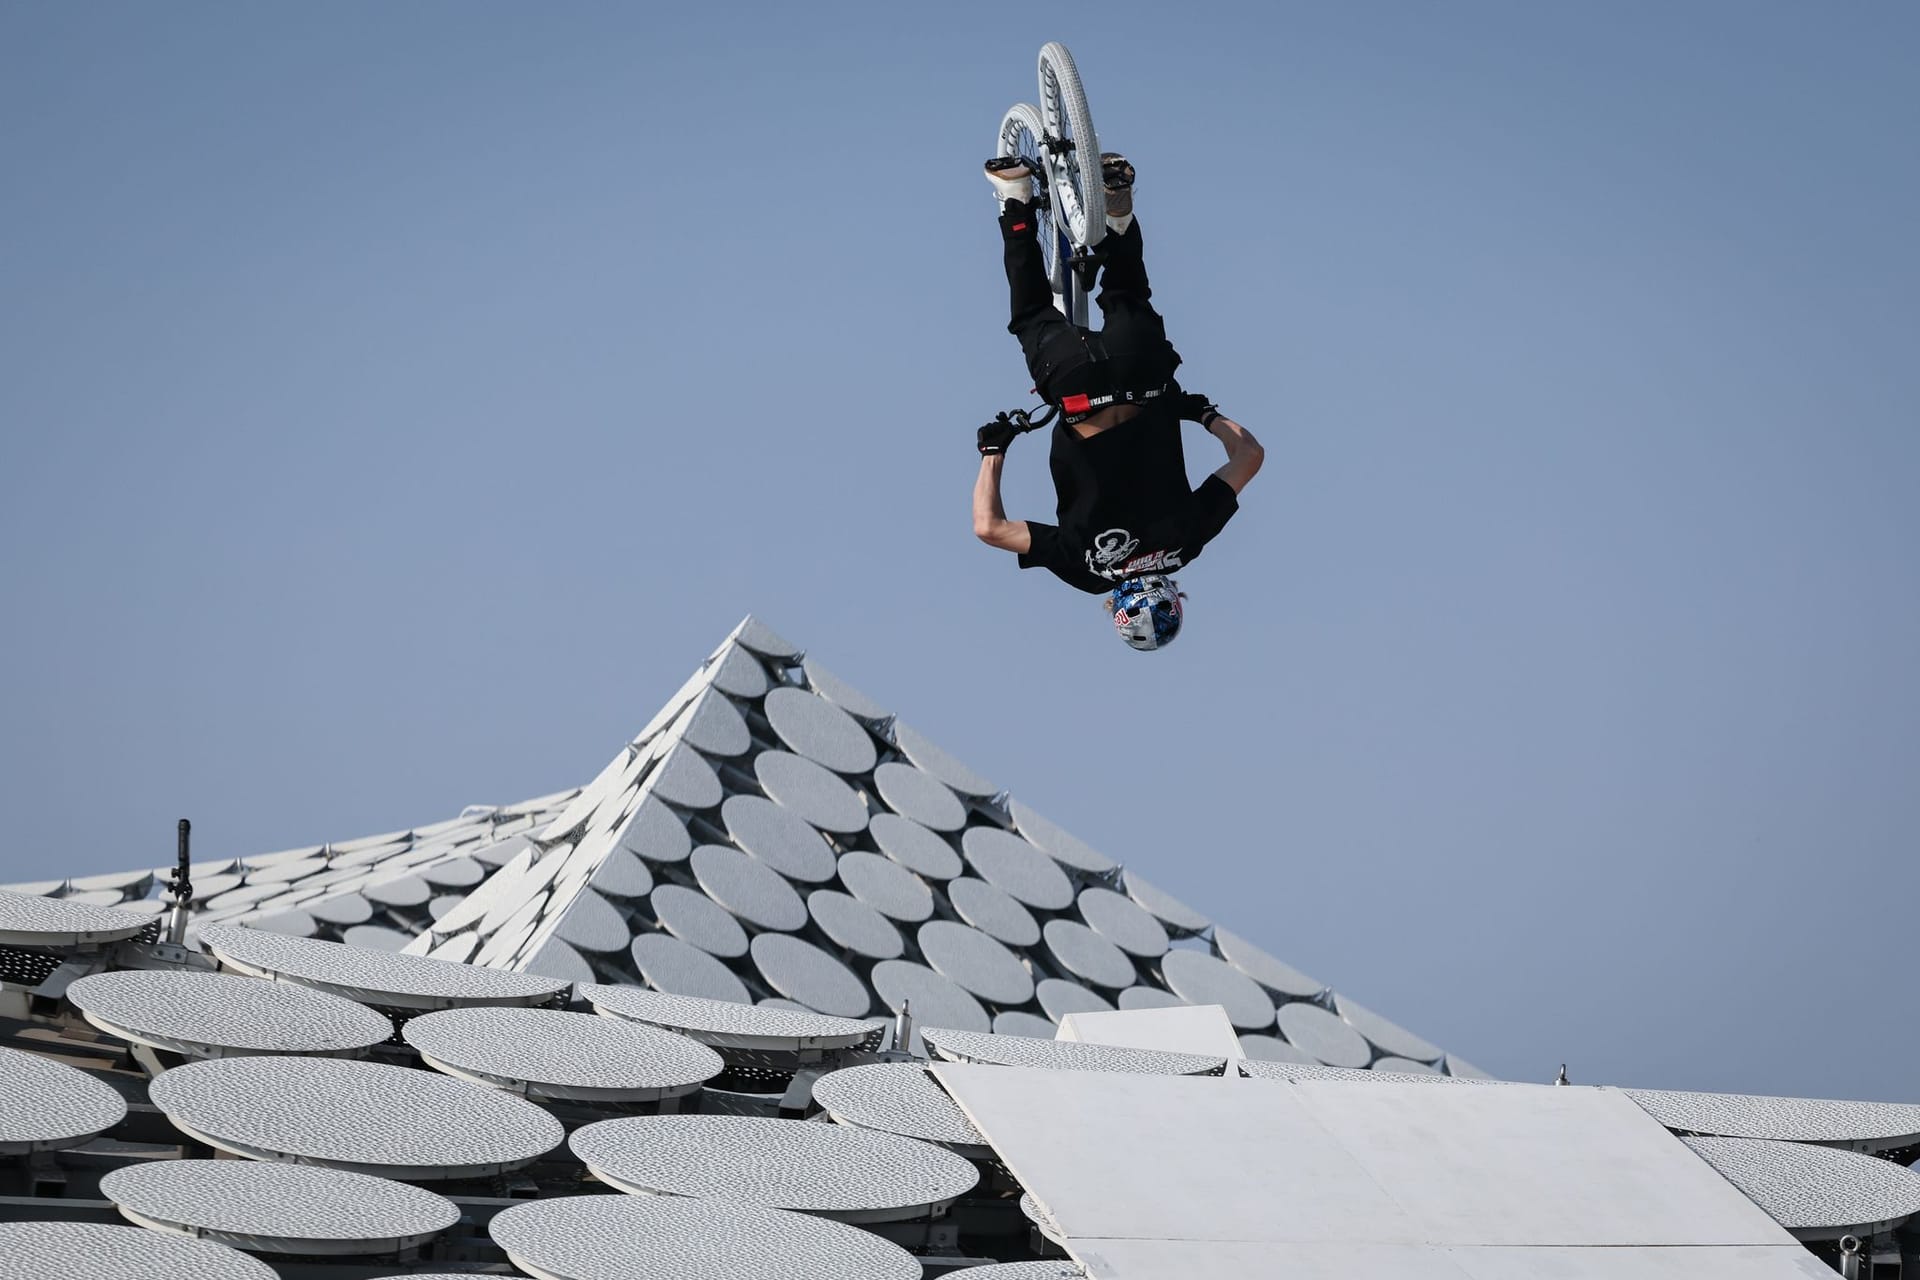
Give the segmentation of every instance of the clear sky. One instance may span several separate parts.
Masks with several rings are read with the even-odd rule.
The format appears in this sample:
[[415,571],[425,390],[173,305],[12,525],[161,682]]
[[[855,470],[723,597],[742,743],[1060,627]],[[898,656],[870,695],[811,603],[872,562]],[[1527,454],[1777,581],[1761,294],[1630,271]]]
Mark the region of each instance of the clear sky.
[[[0,794],[9,821],[0,881],[166,862],[179,815],[212,857],[399,828],[587,781],[749,610],[1042,811],[1279,956],[1501,1075],[1600,1082],[1920,1100],[1911,914],[1920,898],[1920,251],[1920,10],[1769,2],[968,5],[0,4]],[[1227,531],[1186,574],[1188,630],[1161,655],[1124,650],[1092,602],[970,537],[974,426],[1025,399],[981,160],[1047,38],[1077,54],[1103,141],[1136,160],[1140,222],[1185,378],[1262,436],[1268,461]],[[1051,511],[1042,442],[1022,440],[1009,458],[1010,515]],[[1196,475],[1219,448],[1190,427]]]

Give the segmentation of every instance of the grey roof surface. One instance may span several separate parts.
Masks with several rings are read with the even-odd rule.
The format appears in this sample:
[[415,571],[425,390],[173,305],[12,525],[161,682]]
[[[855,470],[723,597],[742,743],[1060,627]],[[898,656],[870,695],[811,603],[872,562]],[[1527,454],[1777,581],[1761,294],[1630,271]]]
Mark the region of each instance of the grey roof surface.
[[52,1150],[78,1145],[119,1123],[126,1114],[128,1105],[118,1092],[69,1065],[23,1051],[0,1046],[0,1153]]
[[223,1056],[230,1053],[289,1053],[330,1054],[363,1050],[391,1037],[394,1027],[388,1018],[346,998],[309,988],[240,975],[192,971],[130,970],[86,975],[70,985],[67,998],[96,1025],[116,1035],[195,1056]]
[[0,1222],[0,1276],[8,1280],[196,1280],[280,1280],[276,1272],[265,1263],[227,1245],[133,1227],[75,1222]]
[[113,1171],[101,1180],[101,1191],[135,1221],[211,1237],[236,1246],[308,1253],[319,1242],[351,1242],[396,1248],[419,1244],[458,1222],[461,1209],[442,1195],[389,1179],[329,1168],[245,1160],[190,1159],[129,1165]]

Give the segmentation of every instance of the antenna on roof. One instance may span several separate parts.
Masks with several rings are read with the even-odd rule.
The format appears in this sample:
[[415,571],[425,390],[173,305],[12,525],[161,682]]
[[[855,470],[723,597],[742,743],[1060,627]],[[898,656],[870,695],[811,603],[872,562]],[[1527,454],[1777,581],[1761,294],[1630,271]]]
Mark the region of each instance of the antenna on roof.
[[1556,1078],[1553,1083],[1557,1086],[1565,1086],[1571,1083],[1568,1077],[1566,1064],[1561,1064]]
[[176,944],[183,943],[191,894],[190,869],[190,820],[181,817],[178,824],[177,865],[169,881],[169,891],[173,901],[167,932],[167,941]]
[[893,1047],[896,1052],[907,1053],[913,1032],[913,1021],[910,1009],[910,1000],[904,1000],[897,1014],[894,1028]]

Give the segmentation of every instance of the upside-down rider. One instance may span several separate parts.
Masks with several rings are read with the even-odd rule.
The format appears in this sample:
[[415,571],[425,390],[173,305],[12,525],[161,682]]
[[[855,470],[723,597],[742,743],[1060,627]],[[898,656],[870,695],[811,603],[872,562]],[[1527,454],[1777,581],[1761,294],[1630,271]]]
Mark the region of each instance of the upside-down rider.
[[[1034,204],[1035,172],[1019,156],[989,160],[985,171],[1001,203],[1000,221],[1011,300],[1009,331],[1019,339],[1036,392],[1060,413],[1052,432],[1050,467],[1057,494],[1057,524],[1007,519],[1000,494],[1005,452],[1022,428],[1004,415],[977,433],[982,461],[973,496],[973,532],[987,544],[1019,554],[1020,568],[1044,567],[1078,590],[1107,596],[1117,631],[1132,648],[1148,650],[1169,644],[1183,624],[1182,594],[1171,574],[1196,558],[1238,509],[1238,496],[1262,466],[1263,450],[1253,435],[1201,395],[1184,392],[1173,378],[1181,358],[1167,339],[1162,317],[1153,309],[1138,225],[1131,210],[1135,168],[1115,152],[1101,156],[1108,229],[1100,248],[1099,333],[1075,326],[1056,309],[1038,238]],[[1181,439],[1181,420],[1196,421],[1222,443],[1228,461],[1194,489],[1188,479]]]

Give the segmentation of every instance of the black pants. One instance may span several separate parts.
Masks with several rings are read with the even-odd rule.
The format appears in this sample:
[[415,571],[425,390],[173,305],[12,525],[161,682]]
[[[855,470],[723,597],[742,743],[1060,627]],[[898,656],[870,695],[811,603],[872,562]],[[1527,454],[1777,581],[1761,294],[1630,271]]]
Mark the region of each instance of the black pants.
[[1099,395],[1157,390],[1170,382],[1182,358],[1167,340],[1163,318],[1153,309],[1138,220],[1124,233],[1108,232],[1101,244],[1100,288],[1096,298],[1104,323],[1098,334],[1074,325],[1056,309],[1031,209],[1011,201],[1001,219],[1005,268],[1010,290],[1011,312],[1009,330],[1020,342],[1036,391],[1051,404],[1074,394]]

